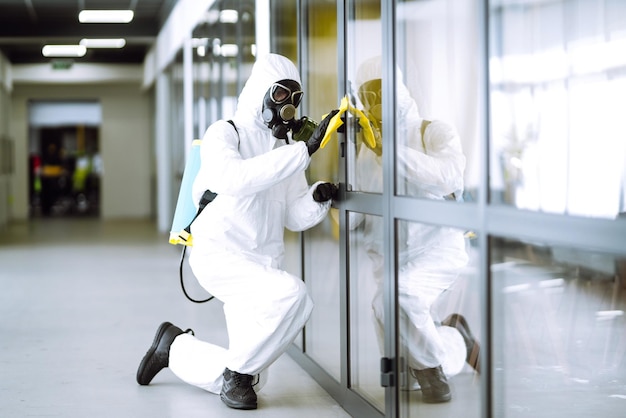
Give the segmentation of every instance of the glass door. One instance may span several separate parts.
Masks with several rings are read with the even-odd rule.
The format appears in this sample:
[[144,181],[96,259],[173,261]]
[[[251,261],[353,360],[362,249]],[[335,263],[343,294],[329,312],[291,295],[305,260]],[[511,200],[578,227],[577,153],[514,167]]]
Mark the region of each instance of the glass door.
[[458,219],[445,213],[474,200],[478,190],[478,170],[477,152],[480,109],[478,97],[480,62],[470,51],[476,51],[479,35],[476,1],[460,6],[448,1],[403,1],[392,3],[354,0],[346,2],[345,94],[356,109],[347,119],[345,139],[347,207],[349,306],[349,387],[387,416],[438,416],[445,414],[480,416],[482,406],[479,349],[482,336],[477,242],[470,227],[452,226]]
[[[376,114],[379,90],[384,95],[395,93],[390,109],[381,115],[389,117],[392,128],[387,131],[382,121],[383,130],[394,136],[394,180],[393,219],[398,338],[398,392],[400,417],[482,416],[480,348],[483,339],[480,277],[478,273],[479,250],[474,232],[463,223],[456,210],[474,203],[477,194],[479,163],[477,156],[480,123],[484,114],[478,88],[481,75],[479,1],[434,0],[430,1],[403,0],[397,2],[393,14],[395,65],[387,70],[394,82],[383,84],[381,91],[375,81],[378,74],[374,71],[369,74],[370,85],[361,93]],[[393,62],[389,54],[384,62]]]
[[[381,383],[380,361],[385,355],[384,337],[385,329],[383,289],[385,274],[382,207],[383,177],[381,134],[380,126],[373,115],[381,106],[374,110],[368,106],[370,97],[363,97],[360,93],[366,89],[370,71],[381,70],[382,41],[381,1],[354,1],[346,3],[345,54],[345,65],[346,79],[344,96],[354,108],[366,113],[347,112],[345,138],[347,204],[350,209],[347,219],[348,251],[349,267],[348,271],[349,293],[349,384],[351,389],[382,413],[385,409],[385,390]],[[367,140],[363,127],[371,122],[374,126],[374,140],[379,142],[375,147]],[[370,65],[377,56],[379,61],[371,69]],[[380,74],[376,77],[380,87]]]
[[[338,221],[335,209],[331,209],[331,214],[320,224],[304,233],[304,275],[307,286],[316,306],[305,329],[305,352],[313,360],[336,382],[340,382],[342,373],[341,336],[341,309],[342,287],[340,281],[340,255]],[[334,3],[321,0],[307,1],[306,6],[302,8],[304,37],[302,49],[299,54],[301,62],[303,86],[305,93],[299,116],[307,116],[318,123],[324,116],[337,106],[338,87],[337,68],[337,7]],[[336,135],[325,147],[320,149],[313,155],[308,171],[309,184],[322,180],[338,183],[338,146]]]

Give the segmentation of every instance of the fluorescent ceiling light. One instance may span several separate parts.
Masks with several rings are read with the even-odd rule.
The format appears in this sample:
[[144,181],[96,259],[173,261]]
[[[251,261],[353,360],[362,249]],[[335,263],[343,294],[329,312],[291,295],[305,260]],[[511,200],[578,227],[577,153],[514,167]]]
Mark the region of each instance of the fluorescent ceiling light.
[[236,57],[238,53],[238,45],[236,44],[222,44],[224,45],[219,45],[215,46],[214,44],[214,50],[213,48],[214,55],[220,55],[224,57]]
[[196,48],[200,46],[206,46],[208,43],[209,39],[207,38],[192,38],[191,43],[192,41],[192,47]]
[[86,47],[82,45],[45,45],[42,49],[43,56],[48,57],[83,57],[86,53]]
[[131,10],[82,10],[79,14],[79,21],[82,23],[128,23],[132,21],[135,13]]
[[222,23],[237,23],[238,19],[238,10],[226,9],[221,11],[219,17],[219,21]]
[[113,39],[83,39],[78,43],[88,48],[120,48],[124,47],[126,43],[125,39],[121,38],[117,38]]

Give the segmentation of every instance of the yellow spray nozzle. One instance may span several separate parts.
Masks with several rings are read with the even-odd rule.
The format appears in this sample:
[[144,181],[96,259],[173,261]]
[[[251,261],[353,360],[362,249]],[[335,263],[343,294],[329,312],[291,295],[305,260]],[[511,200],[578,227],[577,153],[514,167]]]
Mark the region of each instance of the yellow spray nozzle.
[[373,149],[376,144],[371,126],[369,120],[362,111],[350,105],[348,97],[344,96],[341,101],[339,111],[330,121],[324,137],[319,147],[324,148],[330,139],[331,135],[343,124],[342,117],[345,112],[348,111],[357,117],[359,121],[359,124],[362,128],[364,132],[364,138]]

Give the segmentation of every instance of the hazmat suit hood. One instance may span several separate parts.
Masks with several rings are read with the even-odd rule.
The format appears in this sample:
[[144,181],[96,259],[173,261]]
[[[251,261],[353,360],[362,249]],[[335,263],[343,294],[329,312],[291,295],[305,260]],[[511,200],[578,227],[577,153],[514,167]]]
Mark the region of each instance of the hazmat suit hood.
[[[422,118],[419,113],[417,104],[411,95],[409,90],[403,80],[403,75],[400,69],[396,67],[396,74],[397,118],[398,121],[411,121],[408,123],[421,123]],[[356,78],[357,90],[365,83],[369,81],[383,78],[382,69],[382,61],[380,56],[376,56],[365,61],[360,65],[357,71]]]
[[266,93],[273,83],[286,79],[294,80],[301,85],[301,79],[298,70],[292,61],[283,56],[276,54],[267,54],[256,61],[254,65],[249,78],[243,88],[238,101],[235,117],[238,123],[263,129],[269,131],[268,127],[264,124],[262,116],[263,99]]

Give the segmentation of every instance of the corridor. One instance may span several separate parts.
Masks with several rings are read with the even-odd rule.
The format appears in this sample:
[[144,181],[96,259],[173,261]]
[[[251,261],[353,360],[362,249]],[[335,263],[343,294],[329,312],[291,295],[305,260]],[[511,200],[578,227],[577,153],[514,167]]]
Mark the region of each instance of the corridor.
[[[0,331],[0,416],[10,418],[37,416],[72,418],[211,417],[233,417],[246,416],[281,418],[340,418],[349,416],[324,390],[287,355],[282,356],[270,369],[269,382],[259,394],[259,409],[251,413],[227,408],[218,397],[183,383],[167,369],[159,373],[150,386],[139,386],[135,380],[137,366],[151,343],[158,324],[167,320],[184,328],[193,328],[197,337],[224,345],[227,341],[221,303],[216,300],[200,305],[187,301],[180,288],[178,272],[181,248],[168,244],[166,236],[157,232],[151,222],[101,222],[95,219],[56,219],[11,225],[0,233]],[[197,299],[206,296],[187,269],[185,276],[188,291]]]

